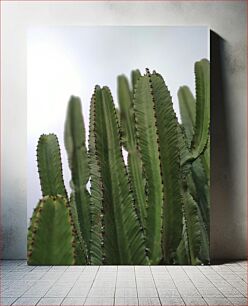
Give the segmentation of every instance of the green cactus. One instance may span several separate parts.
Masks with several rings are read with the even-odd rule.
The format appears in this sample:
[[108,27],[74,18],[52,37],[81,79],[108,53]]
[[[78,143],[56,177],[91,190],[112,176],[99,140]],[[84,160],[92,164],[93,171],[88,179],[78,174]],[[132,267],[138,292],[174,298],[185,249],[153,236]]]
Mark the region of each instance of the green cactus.
[[[37,149],[37,158],[40,180],[42,188],[42,192],[44,197],[49,196],[54,196],[63,195],[67,200],[67,194],[64,185],[62,173],[62,168],[60,152],[59,143],[56,134],[49,134],[47,135],[41,135],[38,142]],[[73,223],[75,227],[75,233],[76,241],[75,245],[76,253],[76,263],[80,263],[83,264],[87,262],[86,253],[84,243],[79,231],[78,230],[78,221],[77,216],[72,206],[71,208],[73,213]],[[31,228],[37,212],[40,205],[40,203],[34,211],[31,223]],[[30,230],[28,235],[30,237]]]
[[90,106],[90,116],[89,131],[90,129],[89,138],[89,160],[91,180],[91,189],[90,187],[91,195],[90,201],[91,225],[91,245],[90,249],[91,263],[95,265],[100,265],[104,263],[105,258],[103,236],[104,229],[103,210],[103,184],[102,180],[100,164],[98,156],[96,150],[96,136],[95,99],[95,95],[93,95]]
[[[198,258],[204,262],[209,262],[209,111],[210,107],[209,90],[209,64],[206,59],[195,64],[196,78],[196,101],[189,88],[185,86],[181,87],[178,92],[180,111],[182,122],[182,127],[185,133],[189,150],[192,150],[192,144],[194,140],[195,135],[200,135],[200,133],[197,129],[201,128],[205,136],[202,136],[202,142],[205,142],[205,146],[203,150],[196,159],[193,159],[186,177],[190,193],[193,197],[198,209],[194,211],[198,216],[198,230],[201,234],[201,244],[199,250],[193,254],[197,254]],[[191,258],[190,263],[194,263],[195,258]],[[205,98],[203,92],[206,91]],[[184,199],[188,197],[184,195]],[[184,152],[187,151],[184,147]],[[205,130],[204,127],[204,121],[205,123]]]
[[177,258],[176,263],[181,264],[192,264],[194,265],[204,263],[209,263],[209,234],[208,234],[204,223],[202,217],[199,207],[187,188],[184,185],[183,200],[183,221],[184,225],[182,235],[182,239],[177,250],[176,256]]
[[147,210],[147,216],[145,224],[146,241],[146,245],[148,249],[148,254],[151,264],[158,264],[162,258],[161,243],[162,215],[163,193],[163,188],[161,174],[161,168],[159,152],[157,125],[154,108],[154,98],[152,94],[149,75],[145,75],[140,78],[136,84],[134,96],[134,106],[136,125],[137,136],[139,148],[143,165],[144,173],[147,185],[147,195],[148,199]]
[[[190,193],[195,195],[194,197],[200,207],[201,213],[207,229],[209,230],[209,181],[207,173],[209,173],[209,169],[204,168],[204,163],[209,164],[208,158],[205,154],[209,145],[208,144],[203,154],[199,156],[199,158],[192,162],[191,169],[191,173],[188,174],[188,181],[193,179],[193,184],[191,184]],[[195,125],[196,106],[196,102],[189,88],[184,86],[179,89],[178,94],[180,110],[180,113],[182,121],[182,127],[185,131],[186,139],[190,147],[193,138]],[[194,188],[197,191],[193,191]]]
[[67,199],[61,196],[47,196],[40,200],[31,220],[28,237],[28,265],[69,265],[76,264],[76,241],[75,230],[69,207],[67,203]]
[[[194,132],[191,143],[190,151],[186,158],[181,161],[182,165],[187,163],[191,163],[199,157],[204,152],[209,141],[210,112],[210,65],[208,60],[204,59],[195,63],[195,72],[196,94],[195,115]],[[179,99],[186,96],[184,93],[188,90],[184,87],[179,94]],[[190,100],[190,94],[188,91],[186,99]]]
[[69,205],[74,226],[75,231],[74,229],[76,240],[76,246],[75,244],[76,252],[76,263],[79,264],[90,264],[90,259],[88,249],[85,241],[83,237],[81,232],[80,223],[78,217],[78,212],[75,200],[75,196],[74,193],[71,193],[70,202],[69,200]]
[[[198,104],[190,90],[187,86],[181,86],[178,91],[178,95],[180,110],[180,114],[182,122],[182,127],[183,127],[188,145],[188,148],[191,149],[191,145],[193,140],[194,135],[200,134],[194,131],[199,127],[196,126],[196,122],[202,121],[198,118],[199,114],[196,114],[196,110],[197,104],[199,109],[203,110],[209,117],[210,105],[210,99],[208,96],[208,103],[206,103],[204,99],[199,99]],[[208,120],[208,126],[206,129],[205,146],[203,154],[199,154],[200,158],[201,158],[203,163],[206,163],[205,171],[206,175],[209,174],[209,149],[210,145],[209,126],[210,122]],[[201,75],[198,78],[198,83],[204,83],[201,80]],[[202,158],[203,156],[207,158],[205,162]],[[205,117],[204,113],[200,115]],[[204,81],[207,82],[207,80]]]
[[[209,182],[210,144],[209,127],[210,113],[209,76],[209,62],[204,59],[195,63],[196,99],[187,86],[179,88],[178,94],[182,124],[179,124],[174,111],[170,93],[161,75],[155,72],[150,74],[149,69],[143,77],[138,69],[131,72],[132,89],[124,75],[118,76],[118,94],[119,110],[115,109],[110,90],[106,87],[96,87],[91,101],[88,152],[85,143],[85,131],[80,99],[72,96],[69,102],[65,126],[64,140],[71,172],[71,186],[72,192],[69,201],[63,180],[61,160],[58,139],[54,134],[42,135],[39,140],[37,150],[37,159],[43,199],[37,205],[32,216],[28,233],[28,264],[157,264],[161,263],[172,264],[194,264],[209,263]],[[125,165],[122,154],[122,145],[128,152],[128,165]],[[90,182],[90,194],[85,186]]]
[[140,79],[141,75],[140,70],[136,69],[137,70],[133,70],[131,73],[131,77],[132,89],[132,94],[134,95],[136,85],[138,80]]
[[[100,88],[99,86],[96,86],[92,101],[93,105],[90,109],[95,112],[91,116],[94,122],[90,122],[92,126],[90,138],[92,143],[95,143],[96,160],[98,160],[103,190],[102,189],[103,197],[103,218],[104,226],[103,237],[104,259],[106,264],[143,264],[147,263],[145,253],[145,249],[143,233],[136,216],[126,170],[121,151],[120,142],[120,130],[118,125],[116,112],[110,91],[107,87]],[[95,165],[94,160],[91,165]],[[97,185],[93,184],[92,188]]]
[[[130,90],[127,78],[123,75],[118,77],[118,100],[120,111],[120,121],[123,132],[125,136],[125,147],[128,152],[128,170],[130,177],[131,181],[131,185],[133,192],[134,198],[134,202],[136,206],[141,225],[144,229],[146,228],[147,208],[147,198],[145,190],[145,181],[143,175],[142,163],[140,153],[138,149],[137,139],[134,121],[134,114],[132,98],[133,95]],[[136,81],[136,77],[137,71],[133,71],[131,75],[135,75],[133,83]]]
[[182,208],[181,185],[180,160],[178,133],[178,122],[173,107],[172,99],[169,91],[161,75],[154,73],[150,77],[150,82],[154,106],[157,125],[161,168],[161,172],[164,190],[163,228],[162,244],[164,259],[164,263],[173,263],[174,261],[176,250],[180,242],[182,229]]
[[47,196],[48,195],[52,196],[61,195],[67,197],[67,193],[64,184],[62,172],[62,167],[60,153],[59,143],[56,135],[52,134],[44,135],[44,134],[40,136],[37,147],[37,157],[38,169],[40,181],[41,188],[43,196]]
[[73,196],[75,203],[77,211],[78,219],[81,231],[82,236],[86,243],[88,250],[90,249],[90,230],[91,226],[90,221],[90,196],[88,190],[86,189],[86,185],[89,180],[89,171],[88,158],[87,151],[85,145],[85,131],[80,99],[76,97],[72,96],[70,99],[68,107],[65,125],[64,138],[65,147],[67,152],[68,158],[69,166],[71,170],[71,185]]
[[203,152],[206,147],[208,140],[209,135],[210,115],[210,65],[208,60],[204,59],[195,63],[195,69],[196,91],[196,116],[194,133],[192,143],[192,153],[195,158],[199,156]]
[[[147,218],[145,226],[147,246],[150,251],[150,257],[151,263],[156,264],[160,262],[161,258],[161,247],[160,242],[162,239],[162,245],[164,262],[169,263],[173,263],[176,250],[181,239],[182,225],[182,201],[180,191],[181,186],[180,175],[180,160],[178,136],[178,123],[175,114],[170,94],[161,76],[154,72],[151,76],[148,71],[147,75],[140,77],[136,87],[134,100],[138,139],[147,182],[148,198]],[[163,204],[163,227],[161,223],[162,208]],[[161,237],[161,225],[163,228],[163,234]]]
[[190,87],[184,86],[183,86],[179,88],[178,92],[178,96],[180,111],[180,115],[182,122],[188,146],[189,150],[190,149],[194,133],[195,119],[196,114],[195,105],[196,104],[195,99],[192,93],[189,88]]

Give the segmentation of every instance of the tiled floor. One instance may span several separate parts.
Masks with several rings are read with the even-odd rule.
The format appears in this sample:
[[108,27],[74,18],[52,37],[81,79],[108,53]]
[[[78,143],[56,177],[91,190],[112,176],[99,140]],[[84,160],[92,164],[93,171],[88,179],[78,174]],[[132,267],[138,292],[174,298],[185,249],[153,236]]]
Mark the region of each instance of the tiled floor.
[[232,305],[247,305],[247,262],[239,262],[222,265],[202,266],[103,266],[39,266],[35,267],[27,265],[25,261],[2,261],[1,268],[1,305],[118,305]]

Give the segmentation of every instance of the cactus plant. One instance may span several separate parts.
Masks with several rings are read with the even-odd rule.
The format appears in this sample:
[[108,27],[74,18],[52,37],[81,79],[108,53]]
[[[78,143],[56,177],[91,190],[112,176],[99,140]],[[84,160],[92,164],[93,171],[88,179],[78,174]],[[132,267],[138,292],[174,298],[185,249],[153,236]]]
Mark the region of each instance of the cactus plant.
[[90,187],[91,195],[90,200],[91,228],[91,246],[90,251],[91,263],[94,264],[99,265],[105,262],[105,257],[103,236],[104,230],[103,207],[103,183],[101,173],[101,168],[100,163],[96,149],[96,123],[95,100],[95,95],[92,96],[90,107],[90,116],[89,131],[90,129],[89,138],[89,160],[91,181],[91,189]]
[[[210,66],[208,60],[204,59],[195,63],[195,72],[196,94],[195,116],[194,131],[188,156],[181,162],[183,165],[189,162],[191,163],[199,157],[205,150],[209,141],[210,110]],[[179,96],[180,99],[180,93]]]
[[71,186],[73,194],[73,198],[75,202],[81,233],[87,245],[87,249],[90,250],[90,196],[88,190],[86,189],[86,185],[89,179],[89,173],[88,158],[87,151],[85,145],[85,131],[80,98],[72,96],[69,101],[65,125],[64,140],[66,151],[67,151],[69,166],[71,170]]
[[[142,228],[146,231],[147,205],[147,197],[145,187],[145,180],[143,174],[143,168],[140,153],[138,147],[137,141],[136,130],[134,120],[133,98],[133,94],[130,89],[127,78],[123,74],[118,77],[118,100],[120,112],[120,121],[122,130],[125,138],[124,145],[128,153],[128,170],[130,177],[131,181],[130,181],[133,192],[135,204]],[[133,81],[135,85],[140,75],[137,71],[132,71]]]
[[192,143],[192,153],[194,157],[199,156],[205,149],[208,142],[209,135],[210,113],[210,67],[209,62],[205,59],[195,63],[195,69],[196,91],[196,113],[195,126],[193,138]]
[[156,120],[157,118],[157,126],[159,141],[162,180],[164,188],[164,193],[163,197],[164,201],[163,224],[163,237],[162,245],[165,263],[173,263],[177,247],[180,242],[182,229],[182,200],[180,191],[181,187],[180,159],[178,133],[178,122],[173,107],[172,99],[169,91],[164,82],[163,78],[158,73],[154,73],[150,76],[151,88],[154,101]]
[[115,108],[111,94],[108,88],[96,86],[92,101],[93,105],[91,109],[95,113],[90,116],[95,121],[90,123],[94,126],[90,136],[91,141],[95,142],[96,158],[99,164],[102,183],[103,203],[102,209],[104,226],[103,235],[103,244],[105,256],[105,262],[108,264],[146,264],[145,247],[143,233],[138,221],[133,204],[132,196],[129,184],[128,177],[121,151],[120,142],[120,131]]
[[40,200],[33,216],[29,230],[28,241],[28,264],[33,265],[69,265],[76,264],[76,239],[74,226],[69,207],[67,203],[67,199],[61,196],[47,196]]
[[149,253],[148,253],[151,264],[158,264],[162,258],[161,243],[162,214],[163,194],[163,188],[161,174],[160,176],[161,170],[157,129],[156,125],[157,125],[155,114],[153,98],[150,85],[150,80],[148,74],[140,78],[136,84],[134,96],[134,107],[137,135],[139,148],[143,165],[144,174],[147,185],[147,195],[148,199],[147,216],[145,225],[146,243]]
[[[193,201],[196,206],[194,215],[198,215],[198,233],[200,233],[200,247],[196,253],[195,249],[191,254],[189,263],[195,263],[196,258],[193,254],[197,254],[199,260],[203,262],[209,262],[209,141],[209,124],[210,104],[209,81],[209,64],[207,60],[202,60],[195,63],[196,91],[196,100],[193,96],[189,88],[186,86],[181,87],[178,92],[180,111],[182,122],[182,129],[186,136],[186,141],[190,152],[188,156],[191,154],[195,156],[191,164],[190,170],[187,174],[186,177],[189,190],[185,196],[184,194],[184,201],[192,195],[193,197],[190,202],[193,206]],[[190,226],[189,221],[186,217],[185,221],[186,233]],[[195,139],[199,139],[201,138],[197,147]],[[182,151],[187,151],[186,145]],[[203,152],[200,147],[204,147]]]
[[51,196],[55,196],[58,194],[67,197],[67,193],[65,188],[63,179],[62,168],[59,145],[57,137],[55,134],[51,134],[45,135],[44,134],[40,136],[37,147],[37,160],[40,183],[42,191],[43,196],[49,195]]
[[[209,170],[202,165],[206,164],[210,164],[207,156],[206,158],[206,152],[209,147],[209,139],[207,146],[203,154],[198,157],[192,164],[190,177],[187,179],[193,179],[193,187],[191,184],[191,194],[195,193],[194,197],[197,201],[200,206],[201,212],[205,223],[208,229],[209,225],[209,180],[208,176]],[[180,111],[182,122],[182,127],[184,130],[189,147],[191,144],[194,133],[196,109],[196,102],[190,90],[187,86],[182,86],[184,87],[179,88],[178,95],[179,101]],[[196,192],[192,191],[192,188],[196,189]]]
[[[45,200],[47,196],[63,196],[68,201],[67,197],[67,193],[64,184],[62,172],[62,167],[61,160],[59,143],[56,135],[52,134],[44,135],[43,133],[39,139],[37,147],[37,163],[39,171],[40,182],[42,189],[42,193]],[[75,209],[72,201],[70,201],[70,209],[72,216],[72,221],[74,226],[75,246],[75,263],[83,263],[87,262],[87,258],[86,249],[83,239],[79,230],[79,223],[77,215],[77,211]],[[31,229],[36,216],[37,211],[38,211],[42,201],[41,200],[36,208],[31,219]]]
[[[43,198],[39,202],[32,216],[28,233],[28,264],[35,264],[172,264],[200,264],[209,262],[209,154],[210,142],[209,129],[210,113],[209,76],[209,62],[204,59],[195,63],[196,98],[186,86],[181,87],[178,92],[181,120],[180,124],[175,114],[170,93],[161,75],[155,72],[151,74],[148,69],[143,76],[138,69],[131,72],[131,89],[127,78],[123,75],[118,77],[118,97],[119,109],[115,108],[112,96],[108,87],[96,86],[91,100],[88,151],[85,142],[85,131],[80,98],[72,96],[69,102],[65,125],[64,140],[71,172],[71,194],[69,200],[63,181],[61,160],[58,139],[54,134],[42,135],[39,140],[37,150],[38,168]],[[123,147],[128,153],[128,160],[126,166],[122,154]],[[90,180],[90,193],[86,186]]]

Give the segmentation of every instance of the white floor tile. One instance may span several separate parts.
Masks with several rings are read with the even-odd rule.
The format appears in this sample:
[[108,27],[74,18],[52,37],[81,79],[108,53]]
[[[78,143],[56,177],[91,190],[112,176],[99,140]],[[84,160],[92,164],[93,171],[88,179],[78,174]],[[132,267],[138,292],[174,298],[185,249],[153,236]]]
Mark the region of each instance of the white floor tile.
[[85,298],[65,298],[62,303],[61,305],[68,305],[75,306],[73,305],[83,306],[85,302]]
[[223,287],[225,288],[218,287],[218,288],[222,294],[226,297],[243,297],[242,293],[237,290],[231,286],[227,286],[229,287]]
[[70,290],[72,288],[67,286],[69,285],[64,286],[60,285],[61,286],[55,285],[46,293],[45,297],[51,297],[55,298],[60,297],[65,297],[68,293]]
[[84,286],[75,286],[69,291],[67,296],[70,297],[87,297],[88,294],[90,290],[90,286],[86,286],[82,285]]
[[176,298],[162,297],[161,299],[160,297],[161,305],[164,306],[168,306],[177,305],[181,305],[179,306],[185,305],[184,301],[180,298]]
[[27,304],[52,305],[82,305],[85,301],[86,305],[113,305],[115,300],[116,305],[160,305],[160,300],[163,305],[188,305],[206,305],[206,301],[210,305],[246,305],[247,287],[246,266],[243,262],[226,265],[204,266],[103,266],[58,266],[54,267],[48,266],[27,266],[26,261],[2,261],[2,293],[2,305],[18,304],[23,305]]
[[42,298],[37,305],[41,305],[48,306],[46,305],[52,306],[50,305],[55,305],[57,306],[61,304],[63,300],[63,298]]
[[85,268],[85,266],[69,266],[67,270],[65,271],[68,272],[83,272],[83,271]]
[[160,306],[161,304],[160,305],[160,300],[157,298],[151,298],[147,297],[145,298],[141,298],[137,299],[139,300],[139,306],[149,306],[147,305],[156,306]]
[[136,283],[135,280],[130,280],[132,281],[123,279],[121,280],[117,280],[116,287],[125,287],[129,288],[132,287],[136,287]]
[[1,297],[0,300],[0,305],[4,306],[11,305],[14,301],[15,303],[15,301],[17,298],[12,297],[14,298],[6,297]]
[[119,287],[121,288],[116,288],[115,295],[115,297],[121,297],[130,298],[137,297],[137,290],[134,286],[134,288],[127,288],[123,287],[125,288]]
[[159,287],[160,288],[157,288],[159,296],[160,297],[168,297],[172,298],[176,297],[180,297],[180,295],[177,289],[176,288],[174,289],[163,288]]
[[138,278],[136,279],[137,287],[146,288],[144,287],[148,288],[155,287],[155,283],[154,283],[153,279],[144,279]]
[[212,298],[208,297],[210,298],[206,297],[208,298],[204,298],[208,305],[212,306],[219,305],[223,306],[232,305],[230,301],[226,298],[222,297],[224,298]]
[[18,299],[11,305],[22,305],[26,306],[26,305],[30,306],[32,305],[36,305],[40,299],[40,298],[35,297],[37,298],[32,297],[34,298],[22,298],[22,297]]
[[116,297],[115,300],[115,305],[123,306],[126,305],[131,305],[129,306],[133,305],[132,306],[134,305],[138,305],[138,298],[128,298],[120,297]]
[[138,297],[158,297],[158,293],[155,287],[147,288],[138,287]]
[[228,298],[228,299],[233,305],[237,305],[241,306],[246,305],[244,306],[248,305],[248,299],[244,297],[242,298]]
[[110,288],[112,287],[108,288],[92,288],[89,293],[88,296],[89,297],[102,297],[100,298],[104,297],[108,297],[109,298],[114,297],[115,288],[114,287]]
[[183,299],[186,305],[199,306],[207,305],[207,304],[203,298],[199,297],[183,297]]
[[104,305],[109,306],[114,305],[114,298],[87,298],[84,305],[90,306],[95,305],[100,306]]

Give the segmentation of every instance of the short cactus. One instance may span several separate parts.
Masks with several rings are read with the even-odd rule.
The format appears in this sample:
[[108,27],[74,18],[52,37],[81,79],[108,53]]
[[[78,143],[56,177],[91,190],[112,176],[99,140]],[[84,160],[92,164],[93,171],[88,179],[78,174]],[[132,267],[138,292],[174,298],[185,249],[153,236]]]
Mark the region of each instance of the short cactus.
[[71,265],[76,264],[76,239],[75,230],[70,210],[66,198],[59,196],[47,196],[40,200],[31,220],[31,224],[29,228],[28,243],[28,265]]

